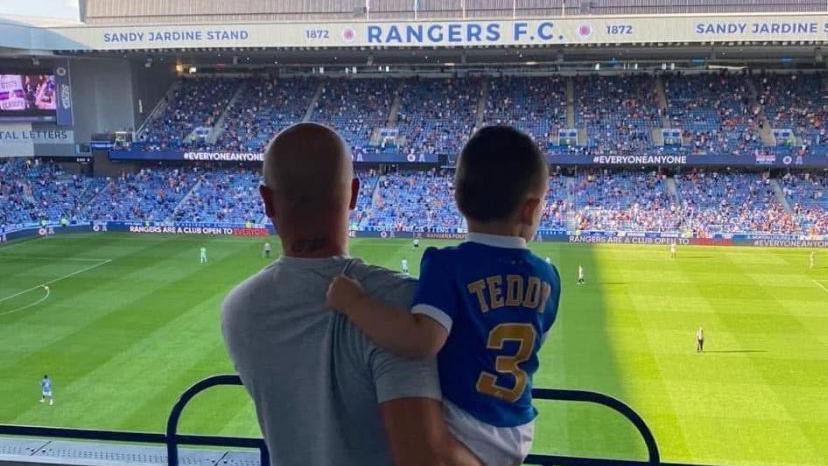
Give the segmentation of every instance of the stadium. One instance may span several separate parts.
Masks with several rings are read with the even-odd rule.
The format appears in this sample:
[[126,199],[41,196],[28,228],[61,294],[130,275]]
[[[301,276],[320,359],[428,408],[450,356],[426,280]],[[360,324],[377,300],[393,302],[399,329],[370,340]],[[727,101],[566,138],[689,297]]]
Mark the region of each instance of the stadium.
[[[274,136],[297,122],[318,122],[335,130],[347,144],[360,188],[347,224],[350,256],[418,278],[424,250],[461,244],[472,227],[455,204],[457,160],[468,140],[486,126],[511,126],[532,138],[549,168],[544,207],[528,248],[561,274],[558,315],[544,342],[533,384],[537,414],[529,465],[823,465],[828,463],[828,79],[823,49],[828,45],[828,7],[824,2],[792,0],[160,0],[14,0],[0,7],[0,464],[129,465],[264,465],[270,462],[253,401],[239,382],[222,335],[222,303],[234,287],[281,256],[282,245],[260,195],[263,159]],[[504,179],[490,179],[491,190],[504,190]],[[312,442],[295,448],[311,454]],[[696,346],[703,327],[704,351]]]

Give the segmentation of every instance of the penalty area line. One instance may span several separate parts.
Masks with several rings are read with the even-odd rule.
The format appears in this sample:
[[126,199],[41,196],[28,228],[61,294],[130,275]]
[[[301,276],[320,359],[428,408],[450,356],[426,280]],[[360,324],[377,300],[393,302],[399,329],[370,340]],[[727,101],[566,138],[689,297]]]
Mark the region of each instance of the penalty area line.
[[815,279],[811,280],[825,291],[828,292],[828,288],[817,280]]
[[50,295],[50,289],[46,288],[46,294],[38,300],[34,302],[24,306],[15,309],[0,313],[0,316],[4,316],[10,314],[16,313],[37,305],[41,303],[47,299]]
[[37,289],[47,285],[49,285],[96,268],[112,262],[112,259],[101,259],[101,262],[78,270],[57,278],[43,283],[0,299],[0,303]]

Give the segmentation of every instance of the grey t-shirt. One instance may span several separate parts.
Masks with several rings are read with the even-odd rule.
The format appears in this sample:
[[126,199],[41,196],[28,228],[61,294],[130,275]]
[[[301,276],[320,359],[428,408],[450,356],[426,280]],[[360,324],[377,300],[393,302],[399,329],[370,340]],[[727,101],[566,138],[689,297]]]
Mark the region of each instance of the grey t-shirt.
[[222,326],[225,342],[232,360],[255,404],[260,425],[274,466],[309,465],[368,466],[392,464],[387,439],[382,426],[378,403],[400,398],[417,397],[441,399],[436,362],[407,360],[380,349],[342,315],[325,307],[325,294],[332,279],[347,269],[347,275],[358,280],[369,294],[406,309],[410,306],[416,282],[399,274],[349,258],[306,259],[283,257],[235,288],[226,299],[223,306]]

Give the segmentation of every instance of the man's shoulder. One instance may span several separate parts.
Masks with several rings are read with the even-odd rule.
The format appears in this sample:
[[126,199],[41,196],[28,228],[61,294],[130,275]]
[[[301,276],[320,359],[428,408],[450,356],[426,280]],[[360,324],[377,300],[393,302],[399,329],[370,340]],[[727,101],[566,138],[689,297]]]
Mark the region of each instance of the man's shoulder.
[[408,306],[413,296],[416,286],[417,281],[409,276],[380,266],[372,265],[367,264],[360,260],[355,260],[349,272],[351,276],[359,281],[367,292],[371,295],[398,305]]
[[271,271],[276,266],[274,262],[234,287],[225,298],[222,307],[225,318],[237,310],[245,308],[252,302],[261,298],[263,291],[269,288],[268,277]]

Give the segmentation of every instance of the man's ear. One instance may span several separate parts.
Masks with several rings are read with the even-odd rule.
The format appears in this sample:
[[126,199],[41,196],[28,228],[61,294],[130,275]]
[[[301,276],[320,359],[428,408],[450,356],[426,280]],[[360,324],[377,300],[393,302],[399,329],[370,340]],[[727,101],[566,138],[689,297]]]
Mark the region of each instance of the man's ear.
[[520,212],[520,223],[527,225],[533,225],[537,211],[537,210],[541,208],[541,199],[537,198],[533,198],[529,197],[523,202],[523,206]]
[[265,185],[260,185],[259,190],[260,195],[262,199],[265,209],[266,216],[272,220],[275,216],[275,209],[273,203],[273,190]]
[[352,180],[351,189],[351,198],[349,204],[349,209],[353,211],[356,207],[358,199],[360,187],[360,183],[358,178],[354,177]]

